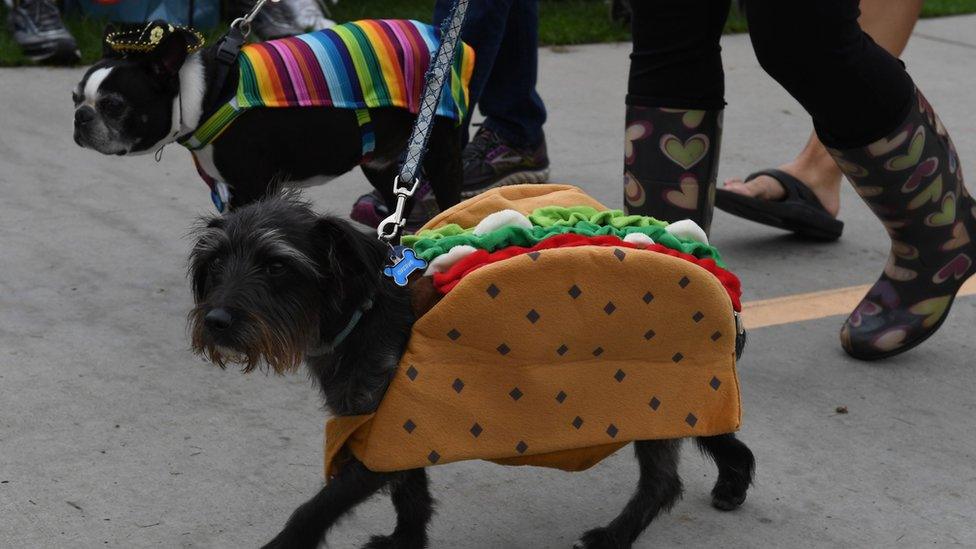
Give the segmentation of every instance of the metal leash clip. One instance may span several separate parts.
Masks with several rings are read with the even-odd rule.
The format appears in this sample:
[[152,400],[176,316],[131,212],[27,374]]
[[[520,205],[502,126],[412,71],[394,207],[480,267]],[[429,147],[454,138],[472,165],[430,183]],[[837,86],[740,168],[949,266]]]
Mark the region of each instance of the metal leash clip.
[[232,21],[230,27],[239,30],[245,38],[251,33],[251,23],[260,11],[268,1],[276,3],[282,0],[258,0],[252,8],[247,14]]
[[406,185],[402,183],[399,174],[394,179],[394,193],[397,199],[394,212],[386,218],[378,225],[377,230],[378,238],[389,244],[396,238],[405,223],[404,215],[404,211],[407,199],[412,197],[419,185],[419,178],[414,178],[410,184]]
[[734,311],[735,328],[736,332],[735,351],[737,360],[741,358],[747,342],[747,333],[743,324],[740,313]]

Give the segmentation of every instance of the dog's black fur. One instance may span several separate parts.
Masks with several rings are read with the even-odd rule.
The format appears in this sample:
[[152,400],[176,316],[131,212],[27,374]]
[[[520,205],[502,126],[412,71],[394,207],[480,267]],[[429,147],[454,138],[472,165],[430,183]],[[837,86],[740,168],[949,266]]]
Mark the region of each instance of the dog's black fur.
[[[405,347],[414,321],[408,293],[380,274],[388,248],[337,218],[320,217],[293,195],[268,199],[204,223],[191,256],[190,274],[196,305],[189,317],[194,349],[222,366],[229,360],[239,361],[247,371],[263,363],[280,372],[296,369],[304,359],[322,389],[327,407],[335,415],[369,414],[378,407]],[[394,473],[375,473],[353,459],[310,500],[298,507],[281,532],[265,548],[316,548],[330,527],[349,510],[382,489],[388,489],[398,515],[393,534],[371,538],[368,548],[420,548],[427,544],[427,526],[434,509],[424,468]],[[620,515],[606,526],[585,533],[576,547],[593,548],[629,547],[659,512],[668,510],[681,496],[682,486],[677,469],[680,440],[648,440],[634,443],[640,474],[637,490]],[[731,434],[697,438],[699,448],[716,462],[720,474],[712,493],[714,507],[728,511],[742,505],[753,476],[754,460],[750,449]],[[334,339],[349,323],[356,309],[373,302],[353,331],[330,353],[309,352]]]
[[[219,81],[215,45],[188,56],[186,49],[191,37],[182,29],[168,35],[150,53],[122,55],[106,47],[100,60],[87,71],[71,95],[75,104],[74,137],[78,145],[107,154],[128,155],[149,153],[196,129],[216,108],[230,100],[237,89],[239,69],[235,61],[224,81]],[[328,107],[300,108],[257,108],[245,110],[212,145],[212,159],[219,176],[231,188],[230,210],[274,193],[279,186],[305,181],[316,176],[338,176],[360,166],[371,184],[382,194],[387,204],[394,204],[393,179],[416,117],[404,108],[370,108],[376,148],[370,161],[360,165],[362,149],[361,134],[354,110]],[[461,131],[453,120],[438,116],[434,121],[423,168],[441,210],[460,202],[461,172]]]

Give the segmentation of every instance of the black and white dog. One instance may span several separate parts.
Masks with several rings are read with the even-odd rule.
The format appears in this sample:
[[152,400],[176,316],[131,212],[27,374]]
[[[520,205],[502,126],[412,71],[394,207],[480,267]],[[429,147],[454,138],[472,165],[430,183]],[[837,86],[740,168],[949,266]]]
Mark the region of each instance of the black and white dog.
[[[366,176],[389,204],[393,204],[392,182],[416,116],[402,108],[369,109],[376,146],[368,162],[361,164],[362,146],[360,126],[354,110],[328,107],[257,108],[244,111],[210,146],[195,152],[201,170],[231,187],[229,210],[271,194],[279,184],[297,184],[318,176],[338,176],[361,165]],[[163,38],[150,53],[123,56],[106,47],[101,60],[91,66],[72,93],[75,106],[74,139],[81,146],[109,155],[132,155],[150,153],[195,131],[218,107],[230,101],[237,89],[240,71],[236,62],[221,82],[217,75],[216,45],[188,55],[187,48],[193,39],[185,29],[177,29]],[[440,209],[444,209],[460,201],[461,167],[461,136],[452,119],[436,117],[423,167]]]
[[[319,385],[328,408],[333,415],[356,415],[374,412],[383,397],[406,346],[414,319],[409,292],[381,274],[389,249],[378,240],[358,232],[341,219],[319,216],[294,196],[273,197],[202,223],[189,263],[195,306],[188,316],[193,348],[219,365],[237,361],[247,371],[265,364],[279,373],[295,370],[304,362]],[[372,537],[367,548],[419,548],[427,545],[427,527],[434,510],[425,469],[377,474],[353,458],[311,499],[297,508],[283,529],[265,548],[315,548],[340,517],[381,489],[388,489],[398,516],[392,535]],[[640,472],[637,490],[621,513],[606,526],[587,531],[575,546],[582,548],[628,548],[659,512],[668,510],[681,497],[682,485],[677,468],[680,440],[636,441],[634,445]],[[730,511],[743,503],[753,475],[754,454],[732,434],[697,438],[698,447],[718,465],[718,478],[711,494],[714,507]]]

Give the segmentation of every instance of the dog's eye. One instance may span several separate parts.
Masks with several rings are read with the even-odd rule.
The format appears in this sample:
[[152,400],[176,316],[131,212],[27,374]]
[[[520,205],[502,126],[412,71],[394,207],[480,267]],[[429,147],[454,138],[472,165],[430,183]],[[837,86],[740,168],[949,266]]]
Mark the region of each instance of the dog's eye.
[[71,94],[73,102],[76,106],[82,102],[82,97],[78,92],[73,90]]
[[210,271],[213,272],[219,271],[222,265],[222,259],[219,257],[215,257],[210,261],[209,266]]
[[123,102],[116,98],[109,96],[98,100],[97,106],[99,111],[108,116],[116,116],[121,114],[124,107]]
[[266,273],[272,276],[282,275],[286,270],[284,263],[277,261],[265,264],[265,269]]

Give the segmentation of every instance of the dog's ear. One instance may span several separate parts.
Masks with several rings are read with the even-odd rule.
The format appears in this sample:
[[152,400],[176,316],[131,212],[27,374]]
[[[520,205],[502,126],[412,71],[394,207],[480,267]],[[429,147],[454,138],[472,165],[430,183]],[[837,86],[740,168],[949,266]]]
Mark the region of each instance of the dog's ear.
[[349,222],[333,216],[322,216],[317,220],[313,231],[315,244],[318,249],[318,256],[329,263],[321,266],[341,279],[356,280],[370,287],[376,287],[381,279],[386,247],[371,236],[360,232]]
[[[162,21],[153,23],[160,28],[169,29],[168,33],[164,31],[162,37],[152,50],[146,56],[144,62],[154,76],[167,81],[176,77],[183,65],[188,54],[189,36],[183,29],[177,29]],[[156,28],[151,26],[150,33]]]

